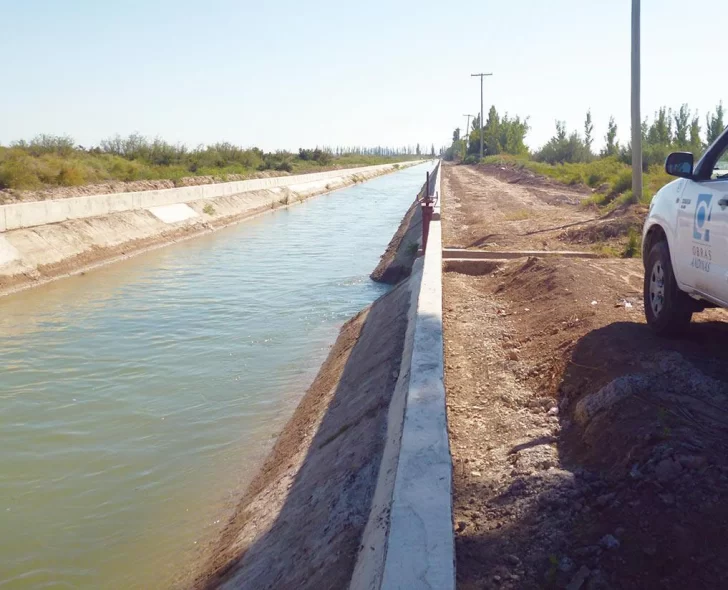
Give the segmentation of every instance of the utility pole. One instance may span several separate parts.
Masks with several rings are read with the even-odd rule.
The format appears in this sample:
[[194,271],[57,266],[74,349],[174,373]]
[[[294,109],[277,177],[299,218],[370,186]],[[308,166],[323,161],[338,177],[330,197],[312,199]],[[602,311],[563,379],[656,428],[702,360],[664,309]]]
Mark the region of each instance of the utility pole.
[[640,12],[640,0],[632,0],[632,25],[631,58],[631,104],[632,126],[632,188],[634,201],[639,201],[642,196],[642,144],[640,87],[641,83]]
[[464,114],[463,117],[464,115],[467,119],[466,128],[466,136],[470,137],[469,136],[469,130],[470,118],[475,116],[468,114]]
[[480,77],[481,88],[480,89],[480,99],[481,104],[480,115],[480,158],[482,159],[484,155],[484,144],[483,129],[484,125],[483,104],[483,76],[492,76],[492,73],[480,73],[478,74],[471,74],[471,77]]
[[462,116],[466,116],[467,120],[466,127],[466,131],[465,136],[467,139],[464,144],[465,148],[464,153],[460,156],[464,158],[467,154],[467,146],[469,142],[469,137],[470,133],[469,128],[470,122],[470,118],[473,117],[474,119],[474,115],[469,114],[465,114]]

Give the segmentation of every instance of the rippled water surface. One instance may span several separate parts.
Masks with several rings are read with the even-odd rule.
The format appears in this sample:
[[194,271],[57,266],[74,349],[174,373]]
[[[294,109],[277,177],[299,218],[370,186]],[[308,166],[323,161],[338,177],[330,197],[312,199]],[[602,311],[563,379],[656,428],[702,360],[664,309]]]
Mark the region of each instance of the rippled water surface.
[[367,279],[412,199],[424,181],[426,166],[418,166],[253,219],[234,227],[0,300],[0,589],[57,588],[168,588],[200,557],[199,547],[213,539],[260,459],[310,383],[342,323],[386,290]]

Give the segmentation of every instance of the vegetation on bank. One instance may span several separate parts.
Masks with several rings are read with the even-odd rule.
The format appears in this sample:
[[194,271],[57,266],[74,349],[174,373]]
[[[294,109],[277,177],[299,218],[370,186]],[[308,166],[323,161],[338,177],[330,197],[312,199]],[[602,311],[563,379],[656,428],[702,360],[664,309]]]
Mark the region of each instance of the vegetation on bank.
[[[583,134],[576,131],[568,132],[564,122],[556,121],[556,134],[540,149],[533,152],[525,145],[525,137],[529,129],[528,118],[500,116],[492,106],[483,130],[485,153],[484,163],[515,165],[570,185],[586,185],[596,190],[595,194],[588,202],[601,206],[613,206],[633,202],[631,187],[631,144],[621,145],[617,140],[618,129],[614,119],[610,118],[603,148],[598,154],[593,149],[593,122],[591,112],[586,113]],[[651,120],[647,117],[642,125],[644,184],[642,201],[648,203],[656,191],[672,179],[664,171],[664,160],[671,151],[691,151],[697,159],[726,127],[724,106],[720,102],[714,112],[706,114],[704,131],[699,116],[685,104],[675,111],[666,107],[660,108]],[[459,128],[454,131],[452,144],[443,154],[445,159],[473,163],[479,162],[480,124],[477,116],[468,137],[462,139]]]
[[159,139],[150,140],[137,134],[124,138],[118,136],[102,141],[99,146],[88,148],[77,145],[71,137],[41,135],[29,141],[18,141],[7,147],[0,146],[0,189],[33,190],[57,186],[75,186],[112,181],[171,180],[176,182],[185,177],[200,176],[211,176],[224,181],[230,176],[246,176],[263,171],[273,171],[287,173],[303,173],[332,168],[342,168],[389,163],[422,157],[420,148],[369,148],[301,149],[296,153],[284,151],[265,152],[257,148],[243,148],[226,142],[190,149],[181,144],[173,145]]

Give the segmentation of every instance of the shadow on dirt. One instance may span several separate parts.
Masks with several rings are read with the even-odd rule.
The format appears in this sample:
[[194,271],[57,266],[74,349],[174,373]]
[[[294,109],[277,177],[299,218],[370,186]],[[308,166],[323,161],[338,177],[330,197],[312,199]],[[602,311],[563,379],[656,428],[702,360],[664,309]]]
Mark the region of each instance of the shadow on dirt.
[[[506,489],[495,496],[491,487],[474,481],[467,494],[489,498],[484,509],[512,515],[510,524],[500,521],[491,530],[487,515],[477,533],[457,538],[457,559],[459,588],[555,588],[672,589],[725,587],[728,571],[728,411],[728,322],[697,321],[682,340],[663,340],[655,337],[645,324],[619,321],[591,331],[576,341],[558,383],[558,402],[561,433],[557,438],[539,437],[513,447],[509,453],[513,479]],[[555,442],[560,464],[540,458],[539,449]]]

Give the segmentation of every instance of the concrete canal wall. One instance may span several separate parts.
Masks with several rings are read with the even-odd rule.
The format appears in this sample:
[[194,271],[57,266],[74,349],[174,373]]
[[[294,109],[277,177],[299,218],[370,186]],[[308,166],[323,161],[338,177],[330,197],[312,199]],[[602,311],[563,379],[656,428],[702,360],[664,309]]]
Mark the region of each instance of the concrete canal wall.
[[0,206],[0,295],[41,284],[53,279],[73,274],[156,247],[212,231],[266,211],[300,202],[310,197],[355,184],[421,162],[407,162],[301,175],[278,177],[151,191],[98,195],[13,204]]
[[[344,325],[322,368],[281,435],[258,476],[247,491],[194,586],[198,588],[252,589],[265,588],[348,588],[352,590],[455,589],[454,544],[451,493],[452,472],[445,401],[442,328],[442,251],[438,201],[430,228],[427,252],[401,273],[406,277],[389,292]],[[410,235],[408,240],[397,240],[396,250],[410,250],[410,238],[421,242],[421,232],[414,236],[410,209],[396,236]],[[387,274],[387,265],[401,265],[396,251],[383,258],[382,274]],[[439,197],[439,173],[432,184],[432,193]]]

